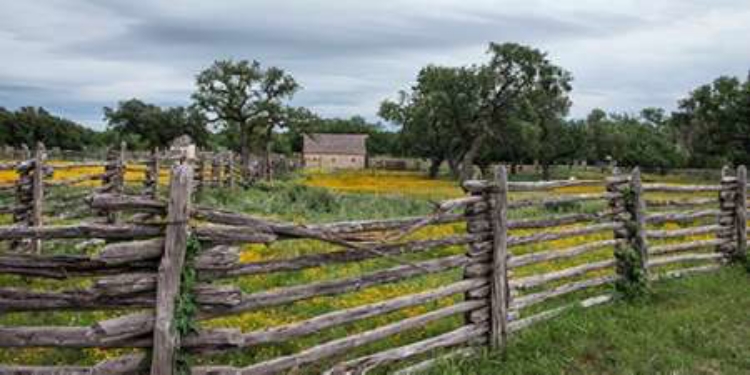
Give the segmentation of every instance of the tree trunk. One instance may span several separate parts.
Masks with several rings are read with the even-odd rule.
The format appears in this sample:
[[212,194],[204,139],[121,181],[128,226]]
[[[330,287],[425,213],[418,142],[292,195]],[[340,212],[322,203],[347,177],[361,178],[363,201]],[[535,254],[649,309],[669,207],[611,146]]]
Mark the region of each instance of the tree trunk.
[[449,158],[448,162],[451,178],[455,179],[459,178],[460,174],[460,160],[450,159]]
[[429,167],[428,174],[429,178],[433,179],[436,178],[439,172],[440,167],[443,161],[442,159],[431,159],[430,162],[431,163]]
[[244,183],[248,183],[250,176],[250,152],[248,135],[249,129],[243,123],[240,127],[240,143],[241,165],[242,174]]
[[272,127],[268,127],[266,135],[266,140],[264,160],[264,165],[265,173],[264,173],[266,181],[270,182],[272,179],[272,163],[271,156],[272,134]]
[[541,164],[542,174],[542,180],[547,181],[549,181],[551,177],[551,164],[549,163],[543,163]]
[[484,137],[480,136],[473,139],[469,149],[465,155],[461,163],[460,180],[465,181],[471,178],[473,170],[474,164],[474,160],[478,154],[482,145]]

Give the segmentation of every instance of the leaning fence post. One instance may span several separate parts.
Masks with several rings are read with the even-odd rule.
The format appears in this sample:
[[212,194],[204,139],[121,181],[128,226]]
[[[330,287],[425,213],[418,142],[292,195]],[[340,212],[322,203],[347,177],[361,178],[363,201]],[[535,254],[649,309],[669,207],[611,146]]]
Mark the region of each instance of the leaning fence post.
[[747,181],[747,171],[746,166],[742,165],[737,168],[736,174],[737,182],[737,192],[735,198],[735,222],[737,242],[737,248],[735,251],[735,258],[741,261],[745,261],[747,257]]
[[507,266],[508,255],[507,242],[508,233],[507,216],[508,190],[506,166],[499,166],[495,171],[491,188],[488,193],[489,213],[492,236],[492,264],[490,280],[490,346],[495,349],[503,347],[507,339],[507,332],[509,297]]
[[185,259],[188,237],[188,225],[193,176],[193,171],[190,165],[186,163],[180,163],[172,167],[170,185],[164,250],[159,268],[157,282],[156,305],[151,372],[152,375],[170,375],[174,374],[175,352],[180,344],[174,325],[175,300],[180,290],[181,274]]

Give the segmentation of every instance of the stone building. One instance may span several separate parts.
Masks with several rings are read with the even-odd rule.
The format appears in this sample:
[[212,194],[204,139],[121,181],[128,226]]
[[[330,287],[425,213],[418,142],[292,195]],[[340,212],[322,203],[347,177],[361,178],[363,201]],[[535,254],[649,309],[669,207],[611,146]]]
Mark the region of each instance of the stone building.
[[369,135],[363,134],[332,134],[314,133],[316,134],[305,135],[303,139],[303,158],[306,168],[333,169],[362,169],[366,167],[367,163],[366,140]]

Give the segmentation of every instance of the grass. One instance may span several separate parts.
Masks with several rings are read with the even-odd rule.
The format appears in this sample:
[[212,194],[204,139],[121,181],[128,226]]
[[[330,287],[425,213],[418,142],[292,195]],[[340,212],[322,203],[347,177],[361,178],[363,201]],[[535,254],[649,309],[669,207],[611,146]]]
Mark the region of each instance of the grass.
[[505,354],[487,353],[469,359],[443,363],[427,373],[431,375],[476,374],[613,374],[750,374],[750,292],[750,276],[741,267],[731,267],[716,273],[662,282],[655,285],[653,295],[648,299],[632,304],[621,302],[585,310],[577,310],[524,331],[512,338]]

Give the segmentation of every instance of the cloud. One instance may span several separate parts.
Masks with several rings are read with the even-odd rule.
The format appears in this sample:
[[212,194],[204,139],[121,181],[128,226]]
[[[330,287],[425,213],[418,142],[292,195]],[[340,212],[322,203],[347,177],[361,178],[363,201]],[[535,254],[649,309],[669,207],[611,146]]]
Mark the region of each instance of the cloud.
[[645,106],[670,107],[691,88],[723,74],[745,74],[750,56],[745,35],[750,35],[750,5],[728,0],[709,2],[694,0],[565,1],[539,0],[513,1],[466,0],[294,1],[147,1],[43,0],[32,2],[9,2],[0,16],[0,50],[7,51],[0,65],[0,106],[42,105],[94,126],[101,126],[101,107],[133,96],[163,105],[188,104],[195,74],[218,58],[257,59],[267,65],[277,65],[290,71],[304,87],[293,101],[328,116],[362,115],[375,121],[379,101],[409,87],[419,68],[430,63],[454,65],[485,62],[484,52],[489,41],[518,41],[547,50],[553,60],[574,73],[574,115],[581,116],[596,106],[615,111],[635,111]]

